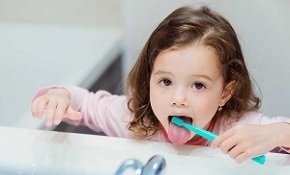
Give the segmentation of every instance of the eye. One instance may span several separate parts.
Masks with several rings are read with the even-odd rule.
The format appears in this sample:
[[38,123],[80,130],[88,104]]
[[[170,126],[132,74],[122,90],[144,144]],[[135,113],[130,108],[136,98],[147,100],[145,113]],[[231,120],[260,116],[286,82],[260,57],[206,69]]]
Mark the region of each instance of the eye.
[[198,83],[194,83],[193,86],[195,89],[200,90],[206,87],[205,86],[203,83],[197,82]]
[[167,79],[162,79],[158,82],[165,86],[170,86],[172,84],[171,80]]

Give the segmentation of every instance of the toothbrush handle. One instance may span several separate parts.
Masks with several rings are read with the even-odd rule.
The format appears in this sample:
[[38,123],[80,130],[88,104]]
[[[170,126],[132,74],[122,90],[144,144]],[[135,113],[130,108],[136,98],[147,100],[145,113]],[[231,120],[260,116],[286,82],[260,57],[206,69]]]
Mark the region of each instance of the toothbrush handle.
[[252,158],[252,160],[262,165],[265,163],[266,158],[263,154],[262,156],[260,156]]

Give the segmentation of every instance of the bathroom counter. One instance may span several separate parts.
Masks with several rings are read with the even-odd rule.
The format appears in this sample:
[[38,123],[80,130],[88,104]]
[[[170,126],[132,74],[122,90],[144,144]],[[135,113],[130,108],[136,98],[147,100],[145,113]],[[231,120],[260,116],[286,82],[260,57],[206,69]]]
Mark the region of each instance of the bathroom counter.
[[205,147],[187,146],[178,146],[167,143],[154,142],[120,138],[101,136],[38,130],[7,127],[0,127],[0,174],[59,174],[63,175],[67,174],[72,175],[94,174],[95,175],[113,175],[124,160],[131,158],[135,158],[145,164],[149,158],[155,155],[160,155],[164,157],[166,161],[165,175],[188,174],[205,174],[209,175],[214,174],[233,175],[255,174],[280,175],[290,171],[290,155],[270,153],[266,154],[267,159],[265,165],[260,165],[250,160],[239,165],[218,150]]

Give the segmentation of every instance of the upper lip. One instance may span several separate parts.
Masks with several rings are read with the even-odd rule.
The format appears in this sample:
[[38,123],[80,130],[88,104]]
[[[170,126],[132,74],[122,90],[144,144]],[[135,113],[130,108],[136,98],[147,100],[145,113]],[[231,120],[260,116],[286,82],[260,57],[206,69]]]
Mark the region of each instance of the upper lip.
[[181,116],[190,117],[190,115],[186,113],[171,113],[170,116]]
[[193,118],[190,116],[186,114],[182,114],[178,113],[180,114],[175,114],[169,115],[168,120],[171,121],[171,119],[173,116],[180,117],[186,117],[191,119],[191,122],[193,122]]

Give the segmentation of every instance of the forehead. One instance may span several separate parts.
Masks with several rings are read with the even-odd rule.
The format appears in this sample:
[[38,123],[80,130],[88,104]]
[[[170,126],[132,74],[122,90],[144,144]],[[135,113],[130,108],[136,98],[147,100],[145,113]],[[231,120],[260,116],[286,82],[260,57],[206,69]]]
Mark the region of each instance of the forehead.
[[205,74],[214,77],[221,74],[221,67],[219,58],[216,53],[215,49],[211,47],[193,43],[184,47],[173,47],[166,50],[160,52],[155,60],[154,67],[153,71],[157,71],[161,69],[163,71],[167,71],[173,73],[177,75],[185,75],[189,74],[196,75],[201,74],[201,75]]

